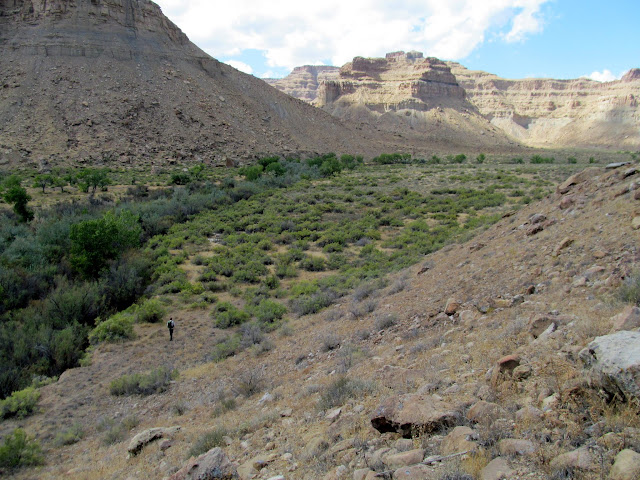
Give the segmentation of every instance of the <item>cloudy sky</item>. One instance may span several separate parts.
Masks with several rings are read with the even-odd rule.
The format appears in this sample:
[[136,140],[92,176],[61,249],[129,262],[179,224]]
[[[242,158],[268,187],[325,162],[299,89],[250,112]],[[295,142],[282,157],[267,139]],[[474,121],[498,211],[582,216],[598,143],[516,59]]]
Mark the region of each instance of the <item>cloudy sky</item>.
[[284,77],[296,66],[309,64],[341,66],[355,56],[383,56],[388,52],[400,50],[417,50],[442,59],[458,61],[469,68],[484,70],[508,78],[540,77],[571,78],[586,76],[602,81],[617,79],[631,67],[640,67],[640,0],[327,0],[312,2],[296,0],[230,0],[155,0],[162,8],[163,12],[187,34],[193,42],[217,59],[258,77]]

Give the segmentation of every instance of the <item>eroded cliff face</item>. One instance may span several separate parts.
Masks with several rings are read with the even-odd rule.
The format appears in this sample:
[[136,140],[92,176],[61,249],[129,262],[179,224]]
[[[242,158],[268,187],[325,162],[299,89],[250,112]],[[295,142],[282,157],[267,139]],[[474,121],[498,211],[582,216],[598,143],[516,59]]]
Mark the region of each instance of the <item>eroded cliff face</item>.
[[270,87],[257,78],[242,73],[210,57],[196,46],[149,0],[0,0],[0,166],[42,159],[51,162],[136,162],[201,161],[224,164],[228,157],[242,161],[270,153],[302,155],[328,151],[373,153],[381,150],[376,139],[369,139],[325,113]]
[[469,70],[455,62],[448,62],[454,75],[465,90],[468,98],[487,119],[513,137],[529,145],[549,147],[595,147],[640,148],[640,110],[637,105],[640,94],[640,70],[634,68],[618,81],[603,83],[586,79],[563,80],[541,79],[506,80],[485,72]]
[[[531,146],[550,147],[599,147],[640,149],[640,110],[637,105],[640,94],[640,69],[632,69],[619,81],[602,83],[585,79],[566,80],[538,79],[509,80],[481,71],[472,71],[455,62],[445,62],[432,58],[424,58],[420,52],[395,52],[383,58],[369,59],[358,57],[330,74],[318,86],[315,97],[310,87],[302,99],[309,101],[340,118],[374,123],[381,129],[410,136],[420,132],[428,136],[434,132],[455,136],[468,135],[469,143],[483,145],[487,139],[501,143],[507,135],[512,141]],[[287,86],[287,78],[274,82],[277,87],[293,96],[297,93]]]
[[338,73],[340,69],[338,67],[326,66],[313,66],[307,65],[294,68],[290,74],[284,79],[263,79],[268,83],[280,90],[294,97],[311,103],[315,100],[319,86],[324,81],[334,78]]
[[499,147],[515,144],[497,128],[493,126],[481,116],[473,104],[468,101],[464,90],[458,83],[447,64],[435,58],[424,58],[421,52],[394,52],[383,58],[369,58],[357,57],[345,65],[331,78],[327,78],[320,84],[314,104],[333,115],[346,121],[373,125],[380,131],[387,131],[410,141],[422,141],[437,142],[451,146]]

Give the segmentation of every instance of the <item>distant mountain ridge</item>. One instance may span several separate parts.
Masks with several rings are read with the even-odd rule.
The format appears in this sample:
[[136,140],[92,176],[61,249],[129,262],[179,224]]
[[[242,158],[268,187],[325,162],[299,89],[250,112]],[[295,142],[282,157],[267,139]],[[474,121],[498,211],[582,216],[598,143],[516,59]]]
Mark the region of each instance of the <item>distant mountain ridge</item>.
[[[434,58],[424,58],[421,52],[393,52],[382,58],[356,58],[339,69],[327,70],[313,95],[313,83],[309,82],[303,96],[297,94],[301,73],[297,68],[285,79],[269,80],[276,88],[310,102],[340,118],[372,119],[386,128],[407,133],[417,130],[429,135],[448,122],[452,128],[462,128],[478,144],[489,135],[494,135],[493,141],[501,142],[503,133],[518,142],[537,147],[579,147],[640,148],[640,112],[637,105],[640,92],[640,69],[632,69],[619,81],[602,83],[582,78],[573,80],[533,79],[509,80],[481,71],[471,71],[456,62],[444,62]],[[438,117],[437,112],[447,112],[449,118]]]

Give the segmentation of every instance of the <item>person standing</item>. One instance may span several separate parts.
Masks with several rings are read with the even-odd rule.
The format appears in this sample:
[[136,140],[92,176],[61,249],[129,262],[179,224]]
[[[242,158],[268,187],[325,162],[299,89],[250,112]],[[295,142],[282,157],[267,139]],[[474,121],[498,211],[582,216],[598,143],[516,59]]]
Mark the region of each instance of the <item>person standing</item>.
[[170,336],[170,341],[172,341],[173,337],[173,333],[175,325],[175,323],[171,317],[170,319],[167,323],[167,326],[169,330]]

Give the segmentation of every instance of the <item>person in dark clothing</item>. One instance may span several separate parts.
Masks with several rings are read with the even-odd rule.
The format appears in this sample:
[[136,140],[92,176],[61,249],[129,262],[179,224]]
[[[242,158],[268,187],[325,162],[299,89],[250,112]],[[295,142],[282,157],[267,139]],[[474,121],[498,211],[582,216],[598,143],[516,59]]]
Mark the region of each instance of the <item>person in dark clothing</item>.
[[175,325],[175,324],[172,318],[171,317],[167,324],[168,330],[169,328],[170,337],[170,341],[172,341],[173,337],[173,333]]

